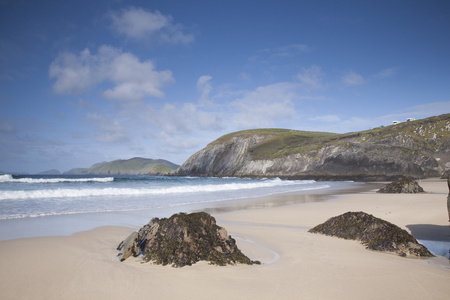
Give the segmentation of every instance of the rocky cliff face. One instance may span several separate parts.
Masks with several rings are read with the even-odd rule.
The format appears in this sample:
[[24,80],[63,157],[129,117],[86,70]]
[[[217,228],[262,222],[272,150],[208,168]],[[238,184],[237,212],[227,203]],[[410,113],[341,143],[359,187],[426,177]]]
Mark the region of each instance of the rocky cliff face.
[[441,175],[450,161],[450,114],[439,116],[366,131],[344,134],[319,133],[288,130],[257,130],[245,131],[227,135],[211,143],[206,147],[189,158],[177,171],[177,175],[215,176],[270,177],[274,176],[292,178],[371,180],[392,180],[402,175],[414,178],[422,178]]

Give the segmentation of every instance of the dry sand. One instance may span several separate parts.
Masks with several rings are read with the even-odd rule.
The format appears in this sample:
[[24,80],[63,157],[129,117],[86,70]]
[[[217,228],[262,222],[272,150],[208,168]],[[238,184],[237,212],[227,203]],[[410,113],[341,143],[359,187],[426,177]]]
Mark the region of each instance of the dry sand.
[[332,217],[348,211],[363,211],[391,222],[409,231],[422,240],[433,239],[450,243],[450,230],[446,208],[447,188],[446,180],[430,179],[419,183],[428,192],[424,194],[377,194],[373,191],[343,195],[330,201],[305,203],[271,208],[242,210],[214,215],[219,225],[224,226],[236,240],[240,249],[252,259],[260,260],[263,264],[251,266],[243,265],[219,267],[202,262],[189,267],[177,268],[140,263],[136,257],[122,263],[117,260],[115,246],[134,229],[122,227],[103,227],[65,237],[45,237],[0,241],[0,277],[1,299],[118,299],[126,297],[144,297],[148,299],[391,299],[450,299],[450,260],[444,257],[436,257],[429,259],[411,259],[385,253],[367,250],[357,242],[308,233],[308,229]]

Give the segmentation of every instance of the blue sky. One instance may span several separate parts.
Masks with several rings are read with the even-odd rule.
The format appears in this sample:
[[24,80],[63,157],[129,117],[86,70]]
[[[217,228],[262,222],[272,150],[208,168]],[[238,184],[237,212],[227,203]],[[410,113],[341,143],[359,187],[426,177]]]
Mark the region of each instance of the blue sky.
[[222,135],[234,131],[255,128],[282,128],[343,133],[368,129],[413,117],[418,119],[450,112],[450,2],[446,0],[364,1],[357,0],[309,1],[183,1],[112,1],[100,0],[54,1],[0,0],[0,171],[33,173],[53,169],[63,172],[75,167],[88,167],[97,162],[136,157],[160,158],[181,164],[191,155]]

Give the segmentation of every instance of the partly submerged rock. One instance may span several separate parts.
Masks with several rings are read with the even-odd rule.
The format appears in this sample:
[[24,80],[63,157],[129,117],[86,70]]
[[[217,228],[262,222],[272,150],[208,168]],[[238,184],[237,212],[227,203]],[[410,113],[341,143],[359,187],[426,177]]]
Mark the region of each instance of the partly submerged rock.
[[396,181],[390,183],[386,185],[379,190],[378,189],[378,193],[419,193],[424,192],[423,188],[414,180],[406,177],[402,177],[402,178]]
[[123,261],[131,255],[135,257],[142,253],[144,261],[165,265],[170,264],[175,267],[182,267],[186,265],[191,265],[201,260],[207,261],[211,264],[222,265],[241,263],[246,264],[260,264],[260,261],[252,261],[239,250],[234,239],[229,235],[225,229],[217,225],[215,218],[204,212],[187,214],[181,213],[172,215],[170,218],[154,218],[137,232],[132,233],[127,239],[120,244],[118,248],[121,252],[118,256]]
[[431,257],[433,256],[426,247],[418,243],[414,237],[406,231],[393,224],[363,212],[347,212],[346,214],[331,218],[324,223],[317,226],[309,230],[309,232],[316,233],[320,233],[331,236],[347,239],[358,240],[369,249],[396,253],[402,256]]

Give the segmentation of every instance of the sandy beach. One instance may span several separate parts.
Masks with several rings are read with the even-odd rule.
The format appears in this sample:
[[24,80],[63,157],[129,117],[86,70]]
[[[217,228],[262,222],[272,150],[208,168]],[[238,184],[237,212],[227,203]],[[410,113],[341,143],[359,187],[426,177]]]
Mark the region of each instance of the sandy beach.
[[[334,196],[329,201],[310,202],[280,206],[266,204],[264,208],[251,208],[222,212],[218,209],[211,212],[220,226],[225,227],[236,240],[240,249],[253,260],[260,260],[262,265],[241,265],[222,267],[212,266],[202,262],[189,267],[178,268],[140,263],[139,258],[131,258],[123,262],[118,262],[116,246],[136,228],[107,226],[66,236],[28,238],[0,241],[0,286],[3,299],[122,299],[126,297],[141,297],[156,299],[396,299],[448,299],[450,292],[450,260],[442,256],[426,259],[403,258],[396,255],[367,250],[357,242],[308,233],[308,229],[325,221],[329,218],[350,211],[363,211],[393,223],[409,231],[420,241],[434,241],[438,244],[450,244],[450,230],[446,205],[448,190],[446,180],[428,179],[419,182],[426,192],[422,194],[376,194],[375,189]],[[276,195],[272,199],[292,197],[296,195]]]

